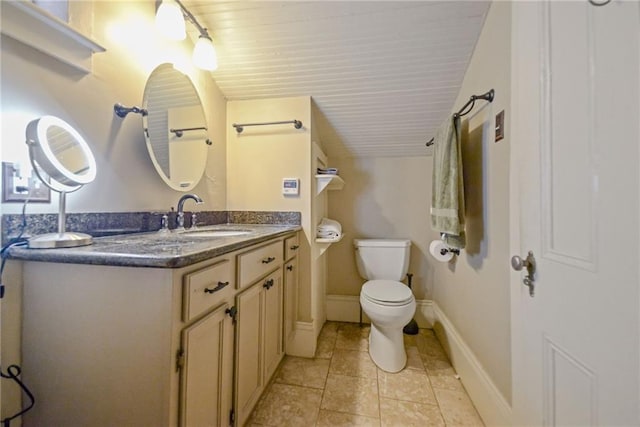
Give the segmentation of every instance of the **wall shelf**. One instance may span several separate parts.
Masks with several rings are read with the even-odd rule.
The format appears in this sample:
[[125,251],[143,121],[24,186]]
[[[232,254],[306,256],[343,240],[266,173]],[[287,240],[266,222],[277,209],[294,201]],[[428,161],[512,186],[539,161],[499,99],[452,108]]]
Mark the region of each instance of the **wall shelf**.
[[344,182],[341,177],[337,175],[325,174],[314,175],[317,180],[317,194],[319,194],[326,189],[327,190],[341,190],[344,186]]
[[73,28],[63,21],[30,2],[22,1],[2,1],[2,17],[0,29],[2,33],[68,65],[83,73],[91,73],[91,57],[94,52],[105,52],[105,48]]
[[331,244],[336,243],[342,240],[344,236],[343,232],[339,237],[331,239],[329,238],[316,238],[315,241],[316,245],[317,243],[318,254],[321,255],[326,251]]
[[344,236],[344,234],[341,234],[339,237],[335,238],[316,238],[315,241],[316,243],[320,243],[329,244],[336,243],[342,240]]

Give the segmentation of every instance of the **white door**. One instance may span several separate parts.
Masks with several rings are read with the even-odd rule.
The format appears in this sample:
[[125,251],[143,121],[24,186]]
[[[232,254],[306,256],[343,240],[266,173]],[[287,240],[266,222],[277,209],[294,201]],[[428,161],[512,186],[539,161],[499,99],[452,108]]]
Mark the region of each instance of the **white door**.
[[640,426],[640,298],[639,291],[640,107],[640,2],[615,0],[601,7],[585,1],[555,1],[513,2],[512,87],[512,253],[525,257],[532,250],[536,261],[535,296],[521,282],[527,271],[512,272],[513,425]]

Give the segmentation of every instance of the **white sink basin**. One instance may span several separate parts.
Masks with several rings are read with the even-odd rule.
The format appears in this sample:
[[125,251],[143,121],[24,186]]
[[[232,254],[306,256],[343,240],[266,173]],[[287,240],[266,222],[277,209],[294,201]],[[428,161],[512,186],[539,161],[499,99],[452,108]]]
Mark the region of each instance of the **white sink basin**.
[[252,232],[248,230],[209,230],[207,229],[199,230],[190,230],[180,233],[184,236],[195,237],[232,237],[246,235]]

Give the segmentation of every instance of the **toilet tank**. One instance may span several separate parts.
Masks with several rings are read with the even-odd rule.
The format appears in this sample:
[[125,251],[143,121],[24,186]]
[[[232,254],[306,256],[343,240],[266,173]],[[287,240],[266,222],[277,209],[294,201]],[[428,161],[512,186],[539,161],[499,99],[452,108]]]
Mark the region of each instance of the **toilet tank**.
[[385,279],[390,280],[403,280],[407,274],[409,263],[411,241],[408,239],[354,239],[357,269],[361,277],[367,280]]

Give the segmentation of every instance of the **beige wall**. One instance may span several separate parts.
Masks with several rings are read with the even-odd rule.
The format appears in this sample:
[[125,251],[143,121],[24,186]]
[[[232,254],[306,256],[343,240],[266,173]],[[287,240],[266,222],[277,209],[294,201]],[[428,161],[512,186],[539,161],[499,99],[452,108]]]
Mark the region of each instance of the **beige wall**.
[[[466,116],[464,136],[465,179],[467,203],[467,228],[469,244],[455,262],[447,264],[438,263],[428,253],[429,242],[439,237],[430,227],[429,212],[431,193],[432,157],[392,158],[330,159],[330,165],[340,168],[340,174],[345,181],[344,190],[329,193],[329,216],[341,222],[346,233],[345,240],[329,248],[329,268],[327,293],[337,295],[358,295],[362,283],[355,266],[352,239],[361,237],[409,238],[413,241],[409,271],[414,274],[413,288],[417,299],[433,299],[456,328],[505,398],[509,401],[511,394],[510,320],[509,293],[509,159],[510,39],[510,5],[506,2],[493,2],[454,108],[455,112],[474,94],[481,94],[494,87],[497,96],[491,105],[479,100],[471,114]],[[506,112],[506,138],[496,144],[493,139],[494,117],[503,108]]]
[[[227,205],[228,210],[260,210],[301,211],[308,203],[310,187],[311,137],[311,102],[309,96],[302,97],[237,101],[228,101],[227,106],[228,123],[226,127],[228,144],[227,157],[227,178],[228,182]],[[303,128],[298,130],[291,124],[267,126],[246,127],[239,135],[231,125],[233,123],[248,123],[290,120],[295,118],[303,122]],[[291,197],[282,195],[282,179],[286,177],[296,177],[301,179],[301,192],[299,197]]]
[[[189,42],[176,46],[157,37],[153,26],[155,1],[121,1],[74,2],[70,21],[81,31],[93,28],[92,38],[107,48],[106,52],[93,55],[93,73],[82,74],[50,57],[3,35],[1,42],[1,134],[0,151],[2,160],[29,164],[25,140],[25,126],[31,120],[45,114],[57,115],[75,126],[88,142],[96,158],[98,169],[96,181],[67,197],[67,212],[114,212],[152,210],[168,211],[182,194],[170,189],[156,173],[145,147],[141,117],[133,114],[122,120],[113,114],[113,104],[119,102],[128,106],[141,105],[146,79],[155,66],[172,58],[188,59],[191,47]],[[204,105],[209,127],[209,137],[214,143],[209,149],[206,175],[194,191],[206,201],[199,209],[226,210],[226,101],[209,75],[199,71],[191,72]],[[11,363],[19,363],[20,299],[20,263],[7,267],[3,276],[6,294],[0,306],[2,331],[1,339],[3,369]],[[2,380],[2,418],[15,412],[18,407],[15,389]],[[27,213],[57,212],[57,198],[54,193],[51,204],[29,204]],[[2,213],[20,212],[21,204],[0,204]],[[92,15],[95,22],[86,22]]]
[[345,239],[329,248],[329,270],[327,288],[327,293],[334,295],[359,295],[363,281],[358,275],[355,262],[353,244],[353,238],[409,238],[412,242],[409,272],[413,274],[412,286],[417,299],[431,298],[432,284],[432,269],[427,258],[430,228],[427,215],[429,208],[431,185],[432,157],[418,157],[366,158],[332,158],[329,162],[330,166],[339,168],[339,172],[345,183],[344,188],[340,191],[330,191],[328,199],[330,217],[339,221],[342,225],[345,235]]
[[[316,227],[311,222],[311,206],[314,190],[311,171],[312,154],[311,133],[311,98],[307,96],[290,98],[232,101],[227,103],[227,184],[227,209],[232,210],[296,211],[302,214],[302,230],[300,253],[300,282],[298,304],[299,320],[308,321],[312,320],[312,293],[309,261]],[[295,129],[292,124],[268,126],[247,127],[239,135],[231,125],[235,123],[254,123],[293,120],[294,118],[303,122],[303,129]],[[282,191],[282,178],[300,178],[300,196],[283,196]]]
[[[455,104],[457,110],[468,100],[470,95],[483,93],[491,88],[495,88],[495,99],[491,105],[480,101],[469,116],[463,137],[463,148],[467,225],[467,247],[453,264],[432,263],[435,270],[433,299],[452,323],[507,401],[511,400],[511,391],[509,229],[509,170],[510,70],[511,4],[506,2],[493,2]],[[498,143],[494,142],[494,127],[495,115],[505,109],[505,138]],[[438,237],[432,233],[431,238]]]
[[[167,210],[176,203],[181,194],[167,187],[157,174],[147,153],[143,135],[141,116],[132,114],[122,120],[113,114],[113,104],[119,102],[128,106],[141,106],[146,79],[155,66],[173,59],[182,62],[188,61],[191,47],[189,40],[179,44],[163,41],[154,31],[155,1],[147,1],[82,3],[93,8],[93,38],[107,48],[106,52],[93,54],[93,73],[84,74],[10,38],[2,35],[2,92],[1,96],[2,126],[2,161],[17,161],[28,164],[27,148],[24,142],[24,128],[29,121],[45,114],[56,115],[74,125],[88,142],[96,158],[99,173],[95,181],[67,198],[67,211],[72,212],[113,212],[147,210]],[[209,148],[207,170],[204,178],[194,191],[206,201],[199,209],[224,209],[226,201],[225,166],[225,141],[226,103],[214,81],[204,72],[191,69],[190,73],[204,104],[213,145]],[[57,212],[57,197],[53,195],[51,204],[31,204],[27,212]],[[2,204],[2,213],[18,213],[21,207],[17,204]]]

